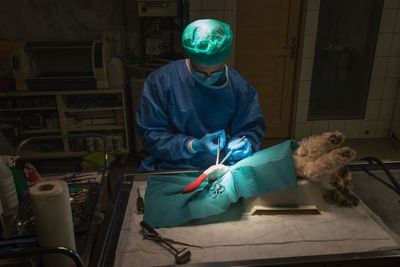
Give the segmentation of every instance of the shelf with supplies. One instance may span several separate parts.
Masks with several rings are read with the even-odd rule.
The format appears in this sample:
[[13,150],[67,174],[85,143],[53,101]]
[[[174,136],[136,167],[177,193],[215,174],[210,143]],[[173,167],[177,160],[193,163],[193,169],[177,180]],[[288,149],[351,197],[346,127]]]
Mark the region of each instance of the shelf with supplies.
[[127,127],[125,95],[123,89],[96,89],[90,90],[46,91],[17,91],[0,93],[0,130],[7,136],[14,134],[14,143],[29,137],[51,135],[60,135],[60,139],[43,141],[25,145],[20,156],[27,158],[72,157],[80,157],[96,152],[104,152],[104,142],[100,142],[99,137],[81,136],[87,134],[102,135],[106,137],[107,148],[110,153],[120,155],[129,153],[129,143]]

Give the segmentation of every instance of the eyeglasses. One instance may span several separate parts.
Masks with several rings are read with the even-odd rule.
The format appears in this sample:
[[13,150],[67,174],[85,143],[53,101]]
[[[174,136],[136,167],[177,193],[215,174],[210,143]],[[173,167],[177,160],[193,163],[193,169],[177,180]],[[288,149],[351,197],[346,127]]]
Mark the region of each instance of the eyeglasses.
[[190,64],[192,69],[209,77],[213,74],[219,72],[223,70],[225,66],[225,64],[223,64],[219,67],[216,69],[211,70],[213,71],[209,71],[209,68],[211,68],[214,66],[199,66],[198,64],[194,63],[193,65],[192,61]]

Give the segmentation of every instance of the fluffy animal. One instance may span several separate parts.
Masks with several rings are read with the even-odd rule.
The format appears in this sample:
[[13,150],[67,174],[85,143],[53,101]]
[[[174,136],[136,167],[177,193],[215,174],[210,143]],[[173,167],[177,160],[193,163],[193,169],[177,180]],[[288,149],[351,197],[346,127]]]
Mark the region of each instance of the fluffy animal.
[[324,197],[327,201],[336,203],[341,206],[356,206],[359,201],[358,197],[352,192],[353,187],[351,181],[351,172],[345,165],[356,158],[356,151],[348,147],[340,147],[345,139],[344,134],[338,131],[334,132],[326,132],[320,135],[316,135],[303,139],[299,144],[299,148],[293,152],[293,156],[295,164],[297,176],[305,178],[320,183],[323,190]]

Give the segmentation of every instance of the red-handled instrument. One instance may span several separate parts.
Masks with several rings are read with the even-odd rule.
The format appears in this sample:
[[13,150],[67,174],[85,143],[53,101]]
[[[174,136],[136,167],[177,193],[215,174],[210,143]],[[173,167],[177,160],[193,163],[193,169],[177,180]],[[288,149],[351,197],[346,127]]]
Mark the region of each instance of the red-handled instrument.
[[[208,174],[208,172],[207,174],[208,168],[206,171],[202,173],[199,177],[188,185],[182,192],[182,194],[190,193],[191,192],[200,187],[201,183],[205,180]],[[220,138],[218,135],[217,144],[217,150],[216,165],[218,164],[220,152]]]
[[218,136],[218,148],[217,153],[216,164],[211,166],[206,170],[198,177],[187,186],[186,187],[182,192],[182,194],[184,194],[192,192],[198,188],[199,188],[203,181],[209,176],[209,180],[212,181],[218,178],[228,171],[229,168],[227,166],[220,164],[218,164],[220,153],[220,139]]
[[204,171],[196,180],[195,180],[188,185],[182,192],[182,194],[190,193],[191,192],[195,190],[200,187],[201,183],[206,179],[207,175]]

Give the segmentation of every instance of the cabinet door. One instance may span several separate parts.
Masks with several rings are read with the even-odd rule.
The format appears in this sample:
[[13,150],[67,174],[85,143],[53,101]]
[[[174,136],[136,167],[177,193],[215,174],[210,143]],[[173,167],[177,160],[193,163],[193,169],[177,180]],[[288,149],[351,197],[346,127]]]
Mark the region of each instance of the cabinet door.
[[265,138],[289,138],[290,131],[294,86],[297,46],[298,48],[298,34],[300,26],[300,17],[303,1],[297,0],[239,0],[237,5],[236,36],[236,46],[235,67],[252,85],[258,91],[260,105],[266,124]]

